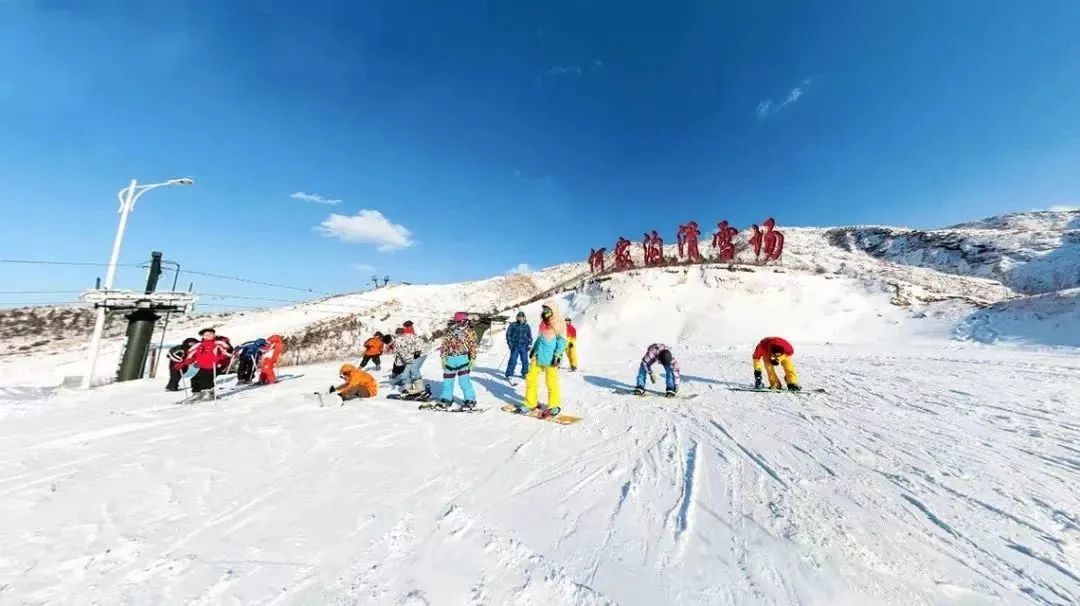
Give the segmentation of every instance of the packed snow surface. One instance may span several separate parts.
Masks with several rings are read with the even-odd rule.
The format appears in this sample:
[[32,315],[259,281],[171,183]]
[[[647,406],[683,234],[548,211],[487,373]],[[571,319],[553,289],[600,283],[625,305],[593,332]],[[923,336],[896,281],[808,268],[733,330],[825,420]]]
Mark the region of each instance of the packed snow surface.
[[[1080,600],[1080,357],[1075,349],[956,341],[958,313],[951,302],[897,308],[892,289],[849,276],[694,269],[626,273],[559,298],[579,329],[581,371],[561,374],[565,411],[585,417],[579,425],[561,426],[500,412],[499,405],[520,400],[522,389],[502,378],[506,354],[501,331],[491,335],[473,373],[485,413],[466,415],[418,411],[413,404],[384,399],[319,407],[304,395],[335,383],[338,362],[282,369],[288,380],[197,405],[177,407],[160,380],[108,385],[86,393],[41,386],[32,377],[53,371],[48,358],[0,369],[0,603],[203,604],[896,604],[1077,604]],[[774,333],[792,338],[804,387],[828,393],[757,393],[731,390],[751,383],[750,353],[757,339]],[[683,370],[682,400],[614,394],[631,386],[643,349],[656,340],[672,345]],[[1042,321],[1021,309],[982,310],[1032,326]],[[429,359],[425,376],[438,382],[438,361]],[[251,331],[274,331],[271,314]],[[525,308],[535,328],[538,305]]]

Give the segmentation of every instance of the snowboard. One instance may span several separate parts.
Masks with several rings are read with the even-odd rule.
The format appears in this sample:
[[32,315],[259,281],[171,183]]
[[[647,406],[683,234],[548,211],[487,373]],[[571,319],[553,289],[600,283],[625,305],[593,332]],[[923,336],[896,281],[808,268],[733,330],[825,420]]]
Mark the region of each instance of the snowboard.
[[390,400],[412,402],[420,402],[420,403],[429,401],[431,398],[431,394],[429,393],[423,398],[411,398],[407,399],[398,393],[393,393],[386,396],[386,400]]
[[623,395],[627,395],[641,397],[645,397],[649,396],[654,397],[659,397],[667,399],[676,399],[689,400],[697,397],[701,394],[677,394],[674,396],[669,398],[665,392],[655,392],[646,390],[645,394],[639,395],[632,390],[620,389],[616,389],[611,392],[613,393]]
[[539,420],[551,422],[562,425],[571,425],[583,420],[584,418],[561,413],[553,417],[541,417],[539,411],[535,409],[527,413],[523,414],[519,412],[517,407],[509,404],[501,407],[501,410],[519,416],[528,417]]
[[797,395],[802,394],[820,394],[827,393],[825,389],[821,388],[805,389],[795,392],[785,389],[777,389],[777,390],[765,388],[760,389],[751,387],[729,387],[731,391],[749,392],[760,393],[785,393]]
[[423,403],[418,406],[418,410],[450,413],[455,414],[476,414],[484,412],[487,408],[474,408],[470,410],[453,411],[440,403],[435,402],[433,403]]

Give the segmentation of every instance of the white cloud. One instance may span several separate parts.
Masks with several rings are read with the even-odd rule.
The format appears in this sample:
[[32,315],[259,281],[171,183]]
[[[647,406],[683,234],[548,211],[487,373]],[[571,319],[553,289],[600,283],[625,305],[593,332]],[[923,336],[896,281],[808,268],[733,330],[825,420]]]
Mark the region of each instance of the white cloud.
[[320,204],[331,205],[336,205],[341,203],[342,199],[329,199],[317,194],[301,192],[295,192],[290,195],[292,199]]
[[583,71],[580,65],[568,65],[566,66],[552,66],[547,70],[547,74],[553,76],[581,76]]
[[532,272],[532,268],[528,264],[524,263],[521,263],[516,266],[510,269],[506,273],[507,275],[518,274],[524,274]]
[[774,102],[771,98],[761,101],[757,106],[755,112],[759,120],[763,121],[778,112],[793,104],[798,102],[805,93],[805,87],[810,85],[813,81],[813,77],[808,77],[801,81],[800,85],[793,87],[781,102]]
[[366,272],[370,271],[371,272],[375,272],[376,268],[370,264],[358,263],[354,263],[351,267],[357,271]]
[[379,252],[386,252],[409,247],[414,244],[410,230],[401,225],[392,223],[380,211],[364,209],[351,216],[332,213],[317,227],[324,237],[336,237],[346,242],[350,242],[376,245]]

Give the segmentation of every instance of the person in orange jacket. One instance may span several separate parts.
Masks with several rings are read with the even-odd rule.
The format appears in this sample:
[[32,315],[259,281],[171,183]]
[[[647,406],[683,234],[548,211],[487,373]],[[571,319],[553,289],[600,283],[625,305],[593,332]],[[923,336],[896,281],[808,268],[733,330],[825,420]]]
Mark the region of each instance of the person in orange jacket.
[[364,353],[359,368],[364,369],[369,362],[374,362],[375,370],[380,372],[381,368],[381,356],[384,351],[384,347],[392,342],[392,337],[389,335],[384,335],[380,332],[376,332],[375,335],[364,342]]
[[278,334],[274,334],[269,337],[266,344],[262,350],[262,355],[260,363],[259,384],[264,385],[276,383],[277,379],[275,371],[275,367],[281,356],[285,350],[285,344],[282,337]]
[[331,386],[329,390],[332,394],[336,393],[341,398],[343,402],[354,399],[374,397],[377,393],[377,384],[375,380],[370,374],[363,371],[350,364],[345,364],[340,367],[339,375],[345,382],[339,386]]

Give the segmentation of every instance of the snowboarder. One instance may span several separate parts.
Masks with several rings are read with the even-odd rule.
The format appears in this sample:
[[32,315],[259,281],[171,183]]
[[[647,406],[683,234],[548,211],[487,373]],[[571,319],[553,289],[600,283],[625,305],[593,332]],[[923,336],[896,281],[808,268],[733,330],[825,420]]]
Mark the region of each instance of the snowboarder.
[[350,364],[343,364],[339,370],[339,376],[345,381],[341,386],[330,386],[329,393],[338,395],[343,403],[353,399],[374,397],[377,393],[377,383],[371,375]]
[[[543,417],[558,416],[560,409],[560,394],[558,378],[558,367],[566,348],[566,323],[559,316],[557,304],[550,300],[543,304],[536,339],[530,351],[531,366],[526,378],[526,392],[523,406],[519,407],[519,412],[526,413],[538,407]],[[548,401],[546,405],[538,405],[540,373],[545,374],[545,380],[548,392]]]
[[[781,389],[781,384],[774,367],[780,365],[784,370],[784,380],[789,391],[801,391],[798,375],[791,359],[794,354],[794,347],[786,340],[779,337],[766,337],[759,342],[753,353],[753,364],[755,384],[755,389],[764,389],[762,370],[765,369],[768,375],[769,383],[769,389],[777,390]],[[768,366],[764,363],[768,357]]]
[[277,382],[275,367],[286,348],[282,336],[275,334],[270,336],[262,350],[259,377],[259,384],[262,385],[272,384]]
[[652,364],[658,362],[665,368],[665,375],[666,397],[676,397],[680,378],[680,371],[679,366],[670,349],[664,344],[654,343],[649,346],[641,361],[636,381],[636,387],[634,393],[638,395],[644,395],[646,375],[653,382],[655,382],[655,376],[652,371]]
[[566,318],[565,322],[566,326],[567,340],[567,355],[571,372],[577,372],[578,360],[576,344],[577,340],[577,331],[570,318]]
[[381,371],[381,356],[384,350],[384,346],[392,341],[391,337],[380,332],[376,332],[373,336],[364,342],[364,353],[359,368],[364,370],[369,362],[374,362],[375,371]]
[[395,370],[401,368],[391,379],[392,384],[400,386],[401,391],[401,398],[407,400],[427,400],[430,396],[430,391],[422,377],[421,369],[427,357],[423,352],[423,344],[417,336],[405,333],[403,327],[395,330],[395,336],[392,346],[392,350],[395,355],[394,366]]
[[191,347],[183,363],[185,367],[194,364],[198,370],[191,380],[191,388],[193,393],[199,393],[205,391],[213,392],[218,368],[229,363],[231,359],[230,350],[226,341],[218,340],[214,329],[206,328],[198,333],[201,338],[199,342]]
[[519,311],[516,316],[516,321],[508,326],[506,333],[506,340],[510,355],[505,374],[509,382],[514,375],[515,369],[519,360],[521,364],[521,377],[525,378],[529,371],[528,353],[533,341],[531,329],[526,320],[526,315],[523,311]]
[[187,338],[180,344],[174,346],[168,350],[169,369],[170,377],[166,387],[167,391],[175,392],[180,390],[179,384],[183,374],[187,368],[185,360],[189,351],[199,340],[195,338]]
[[[441,358],[443,370],[443,382],[440,403],[454,412],[476,409],[476,398],[470,375],[471,369],[477,354],[477,340],[475,332],[469,325],[467,312],[456,312],[443,340],[441,348]],[[460,384],[464,400],[464,403],[454,403],[453,397],[455,378]]]
[[262,338],[258,339],[246,342],[237,347],[234,353],[237,358],[237,382],[242,384],[251,383],[257,366],[262,356],[262,351],[268,342]]

